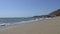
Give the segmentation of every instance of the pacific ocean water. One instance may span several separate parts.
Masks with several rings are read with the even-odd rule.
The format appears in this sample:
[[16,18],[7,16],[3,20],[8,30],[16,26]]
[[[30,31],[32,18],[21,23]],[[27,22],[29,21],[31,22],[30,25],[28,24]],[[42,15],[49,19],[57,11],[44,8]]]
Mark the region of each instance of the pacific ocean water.
[[36,18],[0,18],[0,29],[2,29],[15,25],[20,24],[24,21],[36,20],[34,19]]
[[37,21],[35,20],[39,21],[37,20],[41,21],[42,19],[42,21],[46,19],[44,18],[34,18],[28,17],[30,18],[0,18],[0,30],[3,30],[12,26],[24,24],[28,23],[32,23],[32,21]]

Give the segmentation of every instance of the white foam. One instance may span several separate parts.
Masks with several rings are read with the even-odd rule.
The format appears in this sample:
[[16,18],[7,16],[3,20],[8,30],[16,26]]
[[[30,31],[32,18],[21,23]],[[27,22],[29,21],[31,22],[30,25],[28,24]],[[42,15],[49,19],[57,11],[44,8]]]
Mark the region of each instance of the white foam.
[[4,26],[11,25],[10,23],[1,23],[0,26]]

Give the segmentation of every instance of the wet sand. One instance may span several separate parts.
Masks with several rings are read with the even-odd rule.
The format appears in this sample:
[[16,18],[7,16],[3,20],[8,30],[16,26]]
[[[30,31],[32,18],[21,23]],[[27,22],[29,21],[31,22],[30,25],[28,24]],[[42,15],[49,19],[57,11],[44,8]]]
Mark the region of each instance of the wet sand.
[[0,31],[0,34],[60,34],[60,17],[56,17],[55,19],[49,19],[42,22],[41,20],[41,22],[39,21],[35,23],[30,24],[26,24],[22,26],[19,26],[8,29]]

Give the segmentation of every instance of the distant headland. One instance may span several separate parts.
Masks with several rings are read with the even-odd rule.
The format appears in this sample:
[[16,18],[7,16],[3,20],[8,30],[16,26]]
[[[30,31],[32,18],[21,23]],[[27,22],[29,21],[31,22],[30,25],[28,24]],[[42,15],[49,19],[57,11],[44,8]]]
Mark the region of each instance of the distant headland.
[[46,15],[34,16],[32,17],[39,18],[45,17],[43,18],[47,17],[47,18],[51,17],[55,17],[60,16],[60,9],[59,9],[52,11],[52,12],[47,15]]

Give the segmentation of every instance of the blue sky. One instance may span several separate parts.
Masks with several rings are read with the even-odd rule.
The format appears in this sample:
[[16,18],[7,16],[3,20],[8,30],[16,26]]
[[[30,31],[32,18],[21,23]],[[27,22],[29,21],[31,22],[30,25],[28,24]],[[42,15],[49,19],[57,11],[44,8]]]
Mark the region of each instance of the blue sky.
[[45,15],[50,13],[55,10],[60,9],[60,0],[0,0],[0,17],[29,17],[37,15]]

